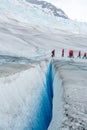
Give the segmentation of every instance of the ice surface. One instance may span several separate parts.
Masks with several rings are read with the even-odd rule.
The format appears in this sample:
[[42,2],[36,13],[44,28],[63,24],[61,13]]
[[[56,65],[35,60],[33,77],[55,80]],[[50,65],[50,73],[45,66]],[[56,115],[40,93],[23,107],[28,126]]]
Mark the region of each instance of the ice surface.
[[[0,0],[0,129],[3,130],[46,130],[48,126],[52,116],[52,96],[53,98],[53,118],[49,127],[49,130],[59,130],[57,129],[66,130],[82,130],[87,129],[87,98],[86,94],[87,90],[86,91],[87,81],[86,83],[87,75],[87,63],[86,59],[78,59],[77,56],[78,51],[81,50],[82,56],[87,50],[87,23],[80,23],[70,20],[58,19],[43,12],[26,3],[25,1],[11,0]],[[50,65],[50,57],[52,49],[56,49],[56,56]],[[74,49],[74,60],[67,58],[69,49]],[[64,47],[65,51],[65,57],[61,59],[61,51]],[[52,72],[52,63],[54,69]]]
[[[87,79],[87,63],[77,62],[72,61],[54,60],[54,65],[55,71],[58,71],[61,79],[62,81],[62,86],[61,86],[63,90],[63,95],[61,89],[60,92],[62,97],[61,98],[62,101],[56,104],[59,104],[59,107],[60,107],[62,102],[62,108],[59,108],[59,109],[60,110],[63,112],[60,112],[62,115],[59,114],[60,118],[59,119],[61,122],[61,117],[63,115],[62,119],[62,123],[60,123],[59,126],[56,120],[56,116],[54,116],[53,121],[55,121],[50,124],[52,125],[51,128],[52,130],[55,129],[55,130],[59,129],[63,130],[68,129],[66,130],[70,129],[74,130],[85,129],[87,128],[87,115],[86,111],[87,107],[87,93],[86,95],[87,90],[86,86],[87,82],[86,77]],[[54,114],[56,109],[54,104]],[[60,86],[57,84],[54,86],[58,85],[57,87],[59,87]],[[58,102],[57,100],[54,102]],[[59,100],[59,95],[58,98]],[[58,109],[57,107],[57,111]],[[58,79],[58,76],[57,77]],[[61,124],[61,127],[60,125]]]

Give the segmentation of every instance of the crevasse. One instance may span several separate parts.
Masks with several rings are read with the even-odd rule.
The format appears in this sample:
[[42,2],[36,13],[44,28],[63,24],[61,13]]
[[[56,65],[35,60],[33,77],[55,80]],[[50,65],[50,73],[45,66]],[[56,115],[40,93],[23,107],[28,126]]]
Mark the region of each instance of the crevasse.
[[[37,108],[36,109],[37,112],[35,113],[37,113],[30,124],[30,121],[28,125],[25,129],[24,127],[24,130],[47,130],[52,118],[52,108],[53,104],[52,106],[53,94],[53,78],[52,65],[52,61],[49,65],[48,69],[47,70],[45,80],[42,84],[44,86],[41,86],[42,90],[41,97],[39,100],[40,100]],[[37,109],[38,107],[38,111]]]
[[44,88],[42,91],[41,97],[38,108],[36,116],[36,119],[32,121],[31,127],[29,123],[29,125],[30,126],[23,130],[48,130],[46,129],[51,130],[55,130],[53,129],[57,130],[61,125],[61,124],[63,117],[63,109],[62,104],[63,106],[62,97],[63,93],[62,86],[62,81],[59,76],[59,73],[54,69],[53,65],[52,61],[49,65],[46,75],[46,79],[44,83],[43,82],[43,87],[41,86],[43,88]]

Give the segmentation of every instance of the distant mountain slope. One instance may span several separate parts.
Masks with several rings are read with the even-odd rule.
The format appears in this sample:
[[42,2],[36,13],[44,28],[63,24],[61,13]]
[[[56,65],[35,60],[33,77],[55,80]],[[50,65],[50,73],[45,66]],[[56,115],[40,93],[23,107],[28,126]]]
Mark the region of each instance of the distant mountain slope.
[[50,3],[46,2],[47,1],[34,0],[25,0],[28,2],[39,8],[40,8],[45,12],[52,14],[55,16],[60,17],[67,19],[68,19],[68,16],[63,12],[65,11],[63,11]]
[[[87,23],[82,23],[70,20],[61,9],[57,9],[56,7],[49,3],[44,1],[38,0],[6,0],[0,0],[0,23],[4,23],[15,24],[17,27],[17,23],[19,26],[20,24],[29,27],[33,27],[35,29],[41,29],[41,31],[47,31],[49,27],[49,29],[58,29],[65,30],[71,32],[73,32],[78,34],[82,33],[87,34]],[[57,12],[57,13],[53,13],[55,10],[59,10],[55,12]],[[58,17],[57,14],[58,12]],[[55,14],[57,15],[53,15]]]

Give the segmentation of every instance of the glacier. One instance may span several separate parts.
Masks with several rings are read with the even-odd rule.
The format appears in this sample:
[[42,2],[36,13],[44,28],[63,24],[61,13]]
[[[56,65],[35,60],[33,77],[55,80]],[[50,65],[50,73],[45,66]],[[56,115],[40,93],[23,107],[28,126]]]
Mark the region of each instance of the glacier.
[[[87,84],[86,80],[87,78],[87,63],[86,59],[82,59],[77,58],[78,51],[81,50],[82,57],[87,50],[87,23],[76,22],[69,19],[58,18],[51,15],[45,10],[45,12],[38,8],[38,9],[24,0],[0,0],[0,130],[62,130],[87,130],[87,98],[86,94],[87,90],[86,88]],[[74,49],[74,59],[69,59],[68,52],[70,49]],[[51,58],[51,51],[55,49],[56,53],[54,58]],[[65,56],[61,58],[61,51],[64,47],[65,51]]]

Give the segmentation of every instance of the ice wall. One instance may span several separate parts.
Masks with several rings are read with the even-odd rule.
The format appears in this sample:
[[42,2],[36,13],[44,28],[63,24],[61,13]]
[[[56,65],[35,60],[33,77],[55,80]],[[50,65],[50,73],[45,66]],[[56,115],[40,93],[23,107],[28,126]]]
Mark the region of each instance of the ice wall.
[[[43,86],[40,87],[44,88],[42,90],[41,99],[39,99],[40,101],[38,105],[37,120],[34,120],[35,125],[32,126],[32,130],[47,130],[49,125],[52,118],[52,106],[53,92],[53,82],[52,67],[52,62],[50,63],[45,76],[46,76],[45,79],[46,77],[44,84],[43,82]],[[29,126],[28,128],[25,130],[29,130]]]
[[[53,82],[52,67],[52,61],[47,68],[47,71],[44,76],[44,79],[44,80],[41,81],[42,83],[41,87],[40,85],[41,90],[40,97],[38,100],[38,103],[35,111],[37,111],[36,114],[37,115],[33,115],[36,117],[33,117],[33,119],[31,123],[29,122],[26,128],[23,129],[26,130],[47,130],[49,125],[52,118],[52,107],[53,91]],[[42,79],[43,76],[41,74],[43,73],[38,73],[42,76],[42,78],[41,76],[42,80],[43,78]],[[39,80],[38,81],[39,83]]]
[[53,91],[54,95],[53,100],[53,113],[52,120],[48,129],[49,130],[59,130],[60,126],[61,127],[64,116],[63,113],[63,90],[62,81],[60,77],[60,75],[58,71],[55,63],[53,63],[53,72],[54,76],[53,87]]
[[[2,77],[0,77],[0,129],[13,130],[47,130],[51,120],[52,116],[52,106],[53,90],[52,86],[53,82],[52,73],[52,63],[47,63],[44,61],[40,62],[37,63],[39,64],[31,64],[21,65],[14,63],[16,64],[1,65],[4,71],[6,70],[7,77],[6,75],[5,77],[5,73],[6,72],[2,72]],[[14,68],[17,69],[18,69],[18,65],[20,68],[20,72],[16,72],[14,75]],[[21,69],[22,66],[22,71]]]

